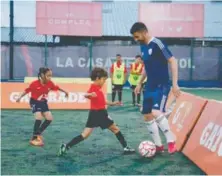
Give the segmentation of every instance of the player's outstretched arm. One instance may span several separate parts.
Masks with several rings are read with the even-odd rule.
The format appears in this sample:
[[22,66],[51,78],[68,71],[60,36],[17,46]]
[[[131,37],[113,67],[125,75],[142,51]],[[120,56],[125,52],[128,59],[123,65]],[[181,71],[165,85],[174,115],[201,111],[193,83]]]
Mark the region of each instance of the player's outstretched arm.
[[60,88],[58,90],[66,94],[65,95],[67,98],[68,96],[68,92]]
[[23,97],[28,93],[25,91],[17,98],[16,102],[20,102],[21,98]]
[[31,91],[35,88],[35,84],[33,81],[29,86],[29,87],[25,89],[23,93],[17,98],[16,102],[20,102],[21,98],[23,97],[30,92],[33,92]]
[[169,62],[172,74],[172,89],[173,93],[177,98],[180,94],[180,90],[178,84],[178,64],[176,59],[174,58],[176,57],[172,57],[168,59],[168,63]]
[[84,96],[84,97],[89,99],[95,97],[97,97],[97,94],[94,92],[90,93],[86,93]]

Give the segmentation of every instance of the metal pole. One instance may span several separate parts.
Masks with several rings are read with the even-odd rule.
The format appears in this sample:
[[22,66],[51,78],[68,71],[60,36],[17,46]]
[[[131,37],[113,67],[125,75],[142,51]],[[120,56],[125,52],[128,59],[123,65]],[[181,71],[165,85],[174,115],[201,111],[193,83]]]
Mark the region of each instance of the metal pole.
[[9,79],[13,79],[14,77],[14,71],[13,73],[14,65],[14,48],[13,44],[14,38],[14,1],[12,0],[10,0],[10,8],[9,6],[10,10],[10,34],[9,36],[10,40],[9,55],[10,56],[9,61]]
[[218,72],[219,76],[218,74],[218,80],[222,88],[222,48],[218,48],[219,50],[219,74]]
[[191,42],[190,55],[191,61],[190,74],[190,81],[194,80],[193,79],[193,67],[194,53],[194,40],[192,37]]
[[45,48],[44,46],[45,51],[45,55],[44,66],[47,67],[48,66],[47,59],[48,53],[47,48],[48,50],[47,45],[47,35],[45,35]]
[[93,52],[93,41],[91,36],[89,47],[90,59],[90,73],[92,70],[92,66]]

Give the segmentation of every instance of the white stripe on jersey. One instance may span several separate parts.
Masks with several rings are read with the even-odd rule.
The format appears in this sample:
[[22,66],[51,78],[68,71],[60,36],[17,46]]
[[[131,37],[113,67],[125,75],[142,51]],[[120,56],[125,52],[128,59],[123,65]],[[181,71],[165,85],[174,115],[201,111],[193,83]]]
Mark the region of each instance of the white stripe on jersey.
[[165,47],[164,46],[161,40],[157,39],[158,38],[154,38],[153,42],[157,44],[161,50]]
[[154,38],[153,42],[156,43],[162,52],[165,58],[167,59],[171,57],[170,55],[165,48],[165,47],[161,40],[160,40],[156,38]]
[[167,100],[167,96],[163,95],[162,99],[161,100],[160,107],[160,111],[163,112],[165,104]]

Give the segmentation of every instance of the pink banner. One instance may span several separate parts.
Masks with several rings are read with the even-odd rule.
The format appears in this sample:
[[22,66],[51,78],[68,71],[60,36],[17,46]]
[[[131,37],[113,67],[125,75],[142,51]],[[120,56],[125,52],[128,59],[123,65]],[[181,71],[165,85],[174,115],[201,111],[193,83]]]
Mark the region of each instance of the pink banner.
[[139,8],[139,21],[144,22],[153,35],[159,37],[203,37],[204,33],[204,5],[202,4],[179,4],[157,3],[140,3]]
[[62,35],[85,36],[102,36],[102,5],[99,3],[90,3],[68,2],[48,2],[36,1],[36,28],[38,34],[58,35]]

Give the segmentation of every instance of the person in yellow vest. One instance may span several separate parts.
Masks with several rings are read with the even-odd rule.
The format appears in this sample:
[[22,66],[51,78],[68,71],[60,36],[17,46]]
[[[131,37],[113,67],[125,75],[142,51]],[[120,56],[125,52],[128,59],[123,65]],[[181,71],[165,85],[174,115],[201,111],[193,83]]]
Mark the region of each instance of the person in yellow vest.
[[112,102],[116,101],[115,100],[116,94],[117,91],[118,93],[118,99],[120,103],[120,105],[123,105],[122,100],[122,90],[124,83],[125,85],[127,74],[127,70],[125,64],[122,60],[122,58],[120,54],[117,54],[116,57],[116,62],[113,63],[110,70],[111,74],[112,86]]
[[[137,86],[141,76],[143,69],[143,63],[142,59],[140,55],[137,55],[135,58],[135,62],[132,63],[130,67],[130,74],[128,80],[131,86],[132,92],[132,102],[133,106],[140,106],[141,93],[140,95],[140,93],[136,95],[134,91],[136,87]],[[136,100],[137,97],[137,102]]]

